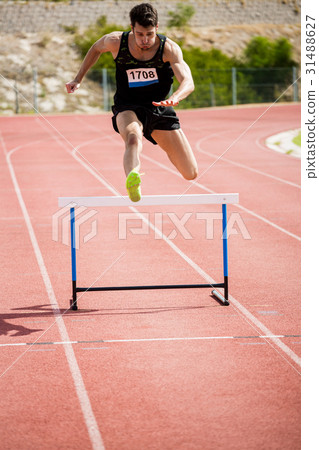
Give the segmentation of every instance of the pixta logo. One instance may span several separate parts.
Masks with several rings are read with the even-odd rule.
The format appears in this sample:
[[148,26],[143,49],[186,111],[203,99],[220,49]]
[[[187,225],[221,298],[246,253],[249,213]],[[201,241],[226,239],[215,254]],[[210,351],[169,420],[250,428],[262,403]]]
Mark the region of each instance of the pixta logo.
[[[229,215],[227,222],[227,236],[223,236],[224,233],[220,233],[222,217],[222,213],[212,212],[199,212],[195,214],[192,212],[187,212],[180,216],[173,212],[164,213],[160,212],[155,212],[152,221],[149,213],[140,213],[138,216],[132,212],[126,213],[119,213],[118,226],[118,235],[120,240],[127,239],[128,234],[139,235],[149,235],[153,233],[155,239],[162,239],[165,237],[173,241],[178,236],[182,236],[185,240],[190,240],[194,239],[191,229],[190,223],[192,218],[200,222],[200,228],[206,239],[214,239],[215,223],[218,222],[218,229],[222,239],[234,235],[241,235],[243,239],[251,239],[250,234],[241,216],[238,212],[234,212]],[[163,231],[164,225],[168,226],[169,232],[165,235]]]
[[79,250],[80,244],[84,244],[86,243],[97,235],[97,220],[92,218],[98,213],[96,210],[89,209],[83,206],[77,207],[77,203],[71,203],[52,215],[52,241],[60,242],[65,245],[70,245],[70,209],[74,207],[75,227],[75,248]]

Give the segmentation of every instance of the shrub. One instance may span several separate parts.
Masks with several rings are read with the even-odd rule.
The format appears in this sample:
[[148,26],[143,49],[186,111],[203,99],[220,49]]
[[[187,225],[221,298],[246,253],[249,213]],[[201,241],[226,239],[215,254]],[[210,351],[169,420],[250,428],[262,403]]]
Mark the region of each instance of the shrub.
[[188,26],[190,20],[194,14],[195,10],[193,6],[182,3],[177,3],[175,11],[169,11],[168,14],[171,18],[168,22],[168,27],[184,28]]
[[[88,51],[94,43],[104,35],[122,29],[122,27],[114,24],[108,24],[106,16],[101,16],[94,25],[90,26],[84,33],[74,35],[76,36],[74,41],[79,52],[82,58],[84,58]],[[100,69],[105,68],[114,68],[114,61],[111,53],[103,53],[97,62],[94,66],[94,70],[93,75],[89,73],[89,76],[94,78],[94,73]]]

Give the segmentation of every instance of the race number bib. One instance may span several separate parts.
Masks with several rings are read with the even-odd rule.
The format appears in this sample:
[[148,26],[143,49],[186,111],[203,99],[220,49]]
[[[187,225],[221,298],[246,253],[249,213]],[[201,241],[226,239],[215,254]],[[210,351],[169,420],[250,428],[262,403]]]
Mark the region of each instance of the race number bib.
[[142,87],[157,83],[159,82],[157,74],[156,68],[142,68],[138,69],[132,69],[125,71],[127,72],[129,87],[131,88],[138,87]]

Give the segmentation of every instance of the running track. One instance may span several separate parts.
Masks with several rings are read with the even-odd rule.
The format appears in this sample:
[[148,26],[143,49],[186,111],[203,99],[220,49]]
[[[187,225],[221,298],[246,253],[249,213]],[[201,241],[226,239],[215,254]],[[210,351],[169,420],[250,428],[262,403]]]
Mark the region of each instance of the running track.
[[[139,291],[79,294],[79,311],[68,311],[71,288],[70,247],[52,238],[52,217],[58,210],[58,196],[84,196],[125,194],[122,160],[123,151],[120,137],[111,130],[110,115],[84,116],[41,116],[0,118],[1,174],[1,265],[2,269],[0,339],[1,448],[142,449],[299,449],[300,443],[300,160],[268,150],[263,143],[268,136],[300,126],[300,105],[261,106],[180,111],[182,126],[192,145],[199,165],[199,177],[196,184],[182,180],[160,149],[145,141],[143,160],[143,194],[163,194],[240,192],[240,204],[228,207],[228,214],[234,220],[229,240],[230,306],[224,307],[210,297],[210,290]],[[153,229],[134,235],[132,229],[141,228],[141,221],[131,220],[126,239],[119,240],[119,210],[101,209],[81,226],[82,238],[97,224],[97,236],[80,246],[78,254],[78,285],[103,285],[205,282],[203,275],[222,282],[220,219],[214,219],[214,239],[207,239],[204,220],[196,218],[196,212],[212,213],[206,206],[171,209],[179,219],[190,216],[185,228],[192,239],[187,239],[165,215],[162,221],[163,230],[173,244],[156,238]],[[150,221],[164,209],[140,207]]]

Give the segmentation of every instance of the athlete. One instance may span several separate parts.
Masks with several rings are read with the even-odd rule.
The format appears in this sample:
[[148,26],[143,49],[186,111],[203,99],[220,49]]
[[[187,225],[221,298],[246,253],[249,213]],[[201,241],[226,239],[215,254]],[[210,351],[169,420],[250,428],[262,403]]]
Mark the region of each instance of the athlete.
[[[78,89],[83,78],[90,68],[95,64],[102,53],[111,52],[116,65],[116,76],[117,88],[114,98],[113,114],[112,121],[115,131],[119,133],[125,142],[124,169],[126,176],[126,186],[130,199],[135,202],[140,200],[141,194],[140,154],[142,150],[142,135],[154,145],[158,144],[167,154],[169,158],[185,179],[190,180],[195,179],[197,175],[197,164],[191,147],[185,135],[180,127],[180,122],[173,108],[189,95],[195,89],[190,69],[183,59],[181,48],[174,42],[165,36],[158,34],[158,17],[156,9],[148,3],[143,3],[136,6],[130,11],[131,31],[127,32],[116,31],[104,36],[94,43],[88,52],[74,80],[66,83],[67,92],[71,93]],[[179,84],[178,89],[169,96],[174,74]]]

